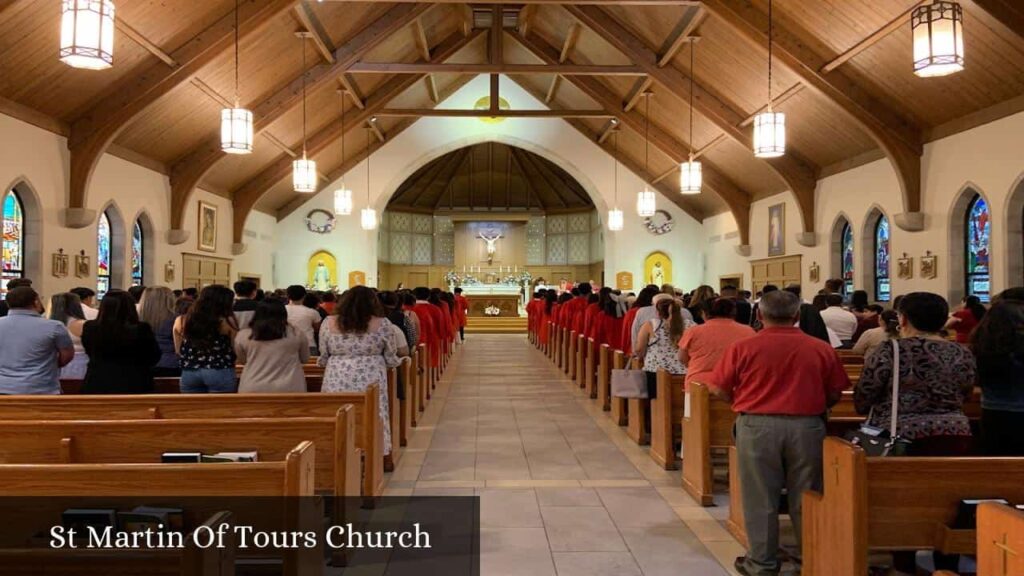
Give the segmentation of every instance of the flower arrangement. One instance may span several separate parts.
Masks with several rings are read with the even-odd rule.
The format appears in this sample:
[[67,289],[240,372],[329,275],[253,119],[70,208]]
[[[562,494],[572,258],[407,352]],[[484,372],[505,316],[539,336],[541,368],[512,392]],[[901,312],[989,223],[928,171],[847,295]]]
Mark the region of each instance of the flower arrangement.
[[445,275],[444,278],[447,284],[453,286],[457,286],[462,283],[462,279],[460,275],[453,270],[449,270]]
[[524,269],[518,275],[518,284],[524,284],[528,285],[532,283],[533,279],[532,274],[528,271]]

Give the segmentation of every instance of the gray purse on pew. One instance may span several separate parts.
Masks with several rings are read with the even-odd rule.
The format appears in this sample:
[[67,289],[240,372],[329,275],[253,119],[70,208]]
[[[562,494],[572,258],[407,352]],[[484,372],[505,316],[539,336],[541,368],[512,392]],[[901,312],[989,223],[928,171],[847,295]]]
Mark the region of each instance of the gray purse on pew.
[[[897,434],[899,403],[899,385],[900,361],[898,340],[892,339],[892,346],[894,355],[892,384],[891,415],[889,431],[865,423],[856,431],[850,432],[845,439],[862,448],[868,457],[905,456],[911,443]],[[871,420],[870,413],[867,420]]]
[[613,369],[611,372],[611,380],[610,384],[612,397],[625,398],[648,399],[647,376],[643,370],[630,368],[632,364],[632,357],[628,357],[625,369]]

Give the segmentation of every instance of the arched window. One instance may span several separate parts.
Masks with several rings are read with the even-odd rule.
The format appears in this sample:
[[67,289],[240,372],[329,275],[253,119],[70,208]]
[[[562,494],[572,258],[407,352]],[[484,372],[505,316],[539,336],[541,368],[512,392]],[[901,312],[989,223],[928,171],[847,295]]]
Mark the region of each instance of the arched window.
[[112,234],[110,220],[107,212],[102,212],[99,218],[97,233],[97,257],[96,261],[97,279],[97,298],[100,299],[109,291],[111,284],[112,256]]
[[4,194],[2,218],[2,271],[0,277],[0,288],[5,290],[9,280],[24,277],[24,257],[25,253],[24,240],[24,210],[20,199],[13,189]]
[[841,258],[841,271],[844,284],[844,293],[850,295],[854,290],[854,241],[852,228],[848,222],[843,225],[841,236],[840,256]]
[[875,297],[877,301],[886,302],[891,300],[890,269],[891,252],[890,247],[890,230],[887,218],[882,214],[876,223],[874,233],[874,265]]
[[990,242],[991,220],[988,206],[985,200],[977,193],[971,201],[966,212],[965,237],[965,270],[966,294],[978,296],[983,302],[988,302],[990,298]]
[[144,239],[141,221],[137,219],[134,224],[132,234],[132,269],[131,282],[132,286],[139,286],[143,284],[144,258]]

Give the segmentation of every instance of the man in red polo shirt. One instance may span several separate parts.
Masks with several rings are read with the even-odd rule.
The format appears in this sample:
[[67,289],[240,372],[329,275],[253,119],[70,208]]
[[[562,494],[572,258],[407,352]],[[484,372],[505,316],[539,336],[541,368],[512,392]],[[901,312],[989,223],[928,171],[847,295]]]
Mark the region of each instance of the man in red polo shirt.
[[801,500],[804,490],[822,490],[822,444],[826,434],[825,411],[840,399],[840,393],[851,385],[837,354],[830,345],[795,328],[800,312],[801,300],[789,291],[765,293],[759,304],[758,316],[765,328],[755,336],[732,344],[718,363],[712,380],[717,385],[711,392],[730,403],[738,414],[735,432],[744,519],[749,542],[747,555],[736,559],[735,570],[746,576],[777,575],[782,567],[778,559],[779,538],[778,505],[783,488],[787,490],[790,514],[797,537],[797,549],[792,557],[800,563]]

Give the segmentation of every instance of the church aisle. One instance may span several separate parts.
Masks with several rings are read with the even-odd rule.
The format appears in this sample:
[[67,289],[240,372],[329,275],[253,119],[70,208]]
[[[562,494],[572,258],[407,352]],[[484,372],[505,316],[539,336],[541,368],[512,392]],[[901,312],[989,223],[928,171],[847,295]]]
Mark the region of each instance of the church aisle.
[[679,473],[663,471],[592,403],[572,388],[566,379],[521,335],[472,335],[453,360],[395,472],[389,476],[386,495],[479,495],[481,499],[481,569],[484,576],[545,576],[718,575],[733,574],[732,562],[743,550],[720,524],[725,508],[699,508],[679,487]]

